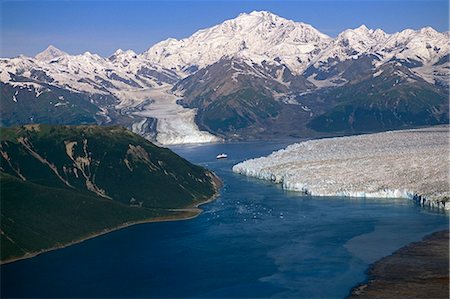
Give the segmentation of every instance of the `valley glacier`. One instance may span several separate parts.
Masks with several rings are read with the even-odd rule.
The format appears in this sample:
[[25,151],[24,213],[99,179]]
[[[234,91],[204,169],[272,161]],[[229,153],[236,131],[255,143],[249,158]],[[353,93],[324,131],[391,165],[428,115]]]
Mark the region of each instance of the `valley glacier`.
[[339,137],[307,141],[293,144],[266,157],[247,160],[233,166],[233,172],[281,184],[284,189],[303,192],[307,194],[318,196],[339,196],[375,198],[407,198],[415,200],[422,205],[450,210],[449,171],[449,126],[444,126],[411,130],[404,130],[346,137]]
[[[170,85],[164,86],[156,88],[140,90],[135,90],[126,92],[122,92],[120,98],[127,98],[131,100],[139,100],[134,103],[140,105],[140,109],[134,109],[131,115],[142,117],[144,121],[148,118],[157,119],[156,130],[157,131],[156,140],[160,144],[165,145],[195,143],[202,143],[217,142],[221,139],[205,131],[201,131],[194,122],[194,118],[196,113],[195,109],[189,109],[177,104],[177,97],[170,92]],[[143,135],[146,133],[140,131],[140,125],[143,121],[133,124],[132,129],[135,133]],[[147,104],[141,105],[147,99]]]

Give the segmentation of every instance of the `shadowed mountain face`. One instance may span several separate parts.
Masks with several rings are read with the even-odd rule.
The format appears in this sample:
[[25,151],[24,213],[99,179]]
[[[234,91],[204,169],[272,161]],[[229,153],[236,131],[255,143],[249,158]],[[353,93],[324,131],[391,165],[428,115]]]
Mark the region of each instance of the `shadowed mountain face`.
[[70,55],[51,46],[34,58],[22,57],[0,60],[0,77],[2,85],[0,120],[4,126],[37,122],[76,124],[90,123],[105,124],[121,124],[152,140],[167,127],[166,119],[177,118],[174,108],[155,113],[144,112],[165,102],[168,97],[157,98],[151,91],[160,88],[179,97],[178,103],[197,114],[194,120],[186,118],[185,122],[195,122],[199,128],[228,139],[270,138],[276,136],[317,136],[329,134],[347,134],[448,122],[448,32],[440,33],[430,27],[414,30],[407,29],[393,34],[388,34],[379,29],[373,30],[363,26],[346,30],[333,39],[320,32],[310,25],[285,19],[268,12],[263,11],[244,14],[207,29],[203,29],[182,40],[168,39],[153,46],[142,54],[119,50],[107,59],[88,52],[81,55]]
[[215,194],[214,177],[209,171],[192,164],[165,148],[157,147],[143,138],[120,127],[28,125],[1,130],[0,156],[1,164],[0,172],[2,180],[2,260],[38,251],[82,238],[105,229],[110,229],[131,222],[147,220],[157,217],[174,215],[170,209],[184,208],[206,200]]
[[[265,72],[258,72],[259,68],[231,60],[223,60],[198,72],[175,85],[174,90],[183,92],[184,97],[180,102],[188,107],[198,109],[196,121],[204,129],[227,138],[266,138],[272,135],[308,136],[320,134],[349,133],[381,131],[396,128],[448,123],[448,88],[429,83],[403,65],[395,62],[386,63],[376,69],[367,69],[368,57],[363,57],[344,66],[343,78],[349,82],[343,85],[318,88],[300,75],[294,76],[286,66],[264,68]],[[282,73],[279,79],[271,74]]]
[[406,67],[392,63],[381,66],[377,74],[364,77],[354,83],[320,92],[318,95],[308,95],[304,97],[321,97],[333,103],[328,111],[314,118],[308,123],[309,127],[318,132],[365,132],[386,130],[395,128],[442,124],[448,123],[449,115],[447,89],[435,86],[415,75]]

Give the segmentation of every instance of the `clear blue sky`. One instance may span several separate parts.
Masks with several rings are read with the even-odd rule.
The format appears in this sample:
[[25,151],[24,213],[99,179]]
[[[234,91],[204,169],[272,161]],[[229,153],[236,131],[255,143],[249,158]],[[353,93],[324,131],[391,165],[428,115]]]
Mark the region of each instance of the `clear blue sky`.
[[170,1],[1,1],[1,57],[12,57],[21,54],[32,56],[51,44],[71,54],[76,54],[88,51],[107,57],[118,48],[131,49],[139,53],[144,51],[157,42],[170,37],[179,38],[187,37],[199,29],[206,28],[235,17],[242,12],[250,12],[254,10],[267,10],[286,18],[310,24],[322,32],[334,37],[340,32],[348,28],[354,28],[364,24],[370,28],[381,28],[390,34],[407,28],[417,29],[426,26],[431,26],[439,31],[447,31],[449,24],[449,6],[447,0],[387,0],[375,1],[369,0],[301,1]]

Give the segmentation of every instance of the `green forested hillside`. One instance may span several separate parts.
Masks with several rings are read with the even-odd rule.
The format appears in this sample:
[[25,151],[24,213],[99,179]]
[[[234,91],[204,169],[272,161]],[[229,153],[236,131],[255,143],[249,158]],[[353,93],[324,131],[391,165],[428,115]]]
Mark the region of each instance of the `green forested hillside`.
[[143,138],[120,127],[27,125],[20,127],[1,129],[0,157],[1,165],[1,255],[2,261],[62,245],[127,223],[148,220],[158,217],[172,217],[177,213],[169,209],[184,208],[206,200],[215,194],[215,177],[210,172],[183,159],[168,149],[157,147]]

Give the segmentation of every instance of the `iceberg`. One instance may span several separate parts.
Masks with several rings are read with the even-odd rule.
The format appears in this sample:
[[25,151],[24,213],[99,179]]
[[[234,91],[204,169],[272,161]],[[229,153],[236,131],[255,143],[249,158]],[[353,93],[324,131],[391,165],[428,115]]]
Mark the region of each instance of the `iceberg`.
[[372,134],[311,140],[290,145],[284,149],[274,152],[268,156],[244,161],[233,166],[233,172],[248,176],[281,184],[284,189],[288,190],[297,191],[316,196],[338,196],[376,198],[406,198],[416,201],[421,205],[450,210],[449,171],[449,126],[438,126],[429,128],[392,131]]

